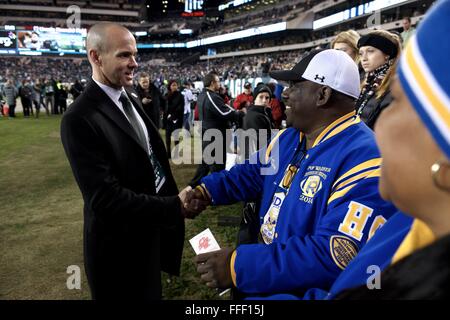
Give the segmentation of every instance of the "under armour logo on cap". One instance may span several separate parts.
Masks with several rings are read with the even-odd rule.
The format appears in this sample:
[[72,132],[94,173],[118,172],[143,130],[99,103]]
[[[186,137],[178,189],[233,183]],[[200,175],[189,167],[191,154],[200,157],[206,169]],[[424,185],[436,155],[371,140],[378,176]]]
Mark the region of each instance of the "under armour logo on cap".
[[323,83],[325,79],[325,76],[319,77],[318,73],[317,75],[316,73],[314,80],[319,80]]
[[311,81],[322,85],[326,85],[335,90],[356,99],[359,97],[360,89],[360,78],[357,65],[349,55],[341,51],[332,49],[326,49],[328,50],[313,51],[306,56],[300,61],[290,70],[281,70],[269,72],[274,79],[285,81]]

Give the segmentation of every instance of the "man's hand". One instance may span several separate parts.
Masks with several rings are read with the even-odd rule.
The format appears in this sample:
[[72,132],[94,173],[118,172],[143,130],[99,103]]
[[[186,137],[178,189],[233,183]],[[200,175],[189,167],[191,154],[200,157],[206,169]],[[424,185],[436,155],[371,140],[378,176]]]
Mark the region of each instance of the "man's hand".
[[179,195],[180,200],[184,207],[184,204],[186,200],[186,196],[188,192],[192,191],[192,187],[188,186],[182,190],[179,194],[178,197]]
[[142,99],[142,103],[145,104],[147,104],[153,101],[151,100],[153,99],[145,97]]
[[205,282],[208,287],[225,289],[233,286],[231,274],[230,263],[231,257],[234,249],[230,248],[223,248],[223,249],[216,251],[199,255],[194,258],[194,260],[197,264],[197,271],[201,276],[201,280]]
[[189,185],[179,193],[179,197],[182,203],[182,212],[185,218],[193,219],[199,214],[206,209],[206,208],[211,202],[210,198],[206,192],[199,189],[202,187],[198,187],[193,190]]

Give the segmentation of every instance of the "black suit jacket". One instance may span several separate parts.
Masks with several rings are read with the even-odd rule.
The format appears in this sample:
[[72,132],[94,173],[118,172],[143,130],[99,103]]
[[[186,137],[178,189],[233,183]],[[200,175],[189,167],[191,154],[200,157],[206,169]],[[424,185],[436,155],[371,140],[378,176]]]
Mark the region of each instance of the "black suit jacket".
[[160,125],[160,114],[161,110],[160,103],[162,98],[159,89],[152,83],[150,83],[149,88],[149,92],[147,93],[142,89],[140,85],[137,85],[136,90],[141,102],[144,97],[153,99],[151,100],[153,101],[146,105],[142,104],[143,109],[152,121],[155,126],[159,129]]
[[146,124],[151,145],[155,154],[162,166],[166,176],[166,181],[162,189],[156,194],[153,169],[148,156],[127,119],[114,103],[95,82],[91,81],[65,114],[61,124],[61,136],[63,145],[84,200],[84,259],[86,272],[93,299],[161,299],[161,270],[177,275],[179,272],[184,239],[184,220],[181,215],[177,187],[171,172],[164,145],[155,127],[141,107],[136,94],[127,91],[129,98]]

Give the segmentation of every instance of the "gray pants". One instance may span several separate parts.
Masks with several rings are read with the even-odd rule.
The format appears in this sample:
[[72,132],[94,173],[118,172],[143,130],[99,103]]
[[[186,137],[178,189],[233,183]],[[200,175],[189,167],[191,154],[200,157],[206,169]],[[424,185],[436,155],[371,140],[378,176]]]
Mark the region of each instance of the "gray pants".
[[54,112],[55,99],[53,95],[51,96],[45,96],[44,99],[44,105],[47,110],[49,102],[51,106],[50,109],[52,112],[53,113],[54,113],[53,110]]

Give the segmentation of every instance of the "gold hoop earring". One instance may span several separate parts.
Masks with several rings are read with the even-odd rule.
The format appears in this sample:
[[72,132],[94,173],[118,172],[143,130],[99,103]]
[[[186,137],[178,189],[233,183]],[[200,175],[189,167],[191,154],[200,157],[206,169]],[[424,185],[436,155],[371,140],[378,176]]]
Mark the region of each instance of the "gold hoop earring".
[[450,192],[450,181],[446,182],[444,178],[445,178],[445,175],[444,170],[448,170],[449,173],[450,171],[450,164],[442,161],[436,161],[431,167],[431,171],[434,184],[440,189],[445,191]]

